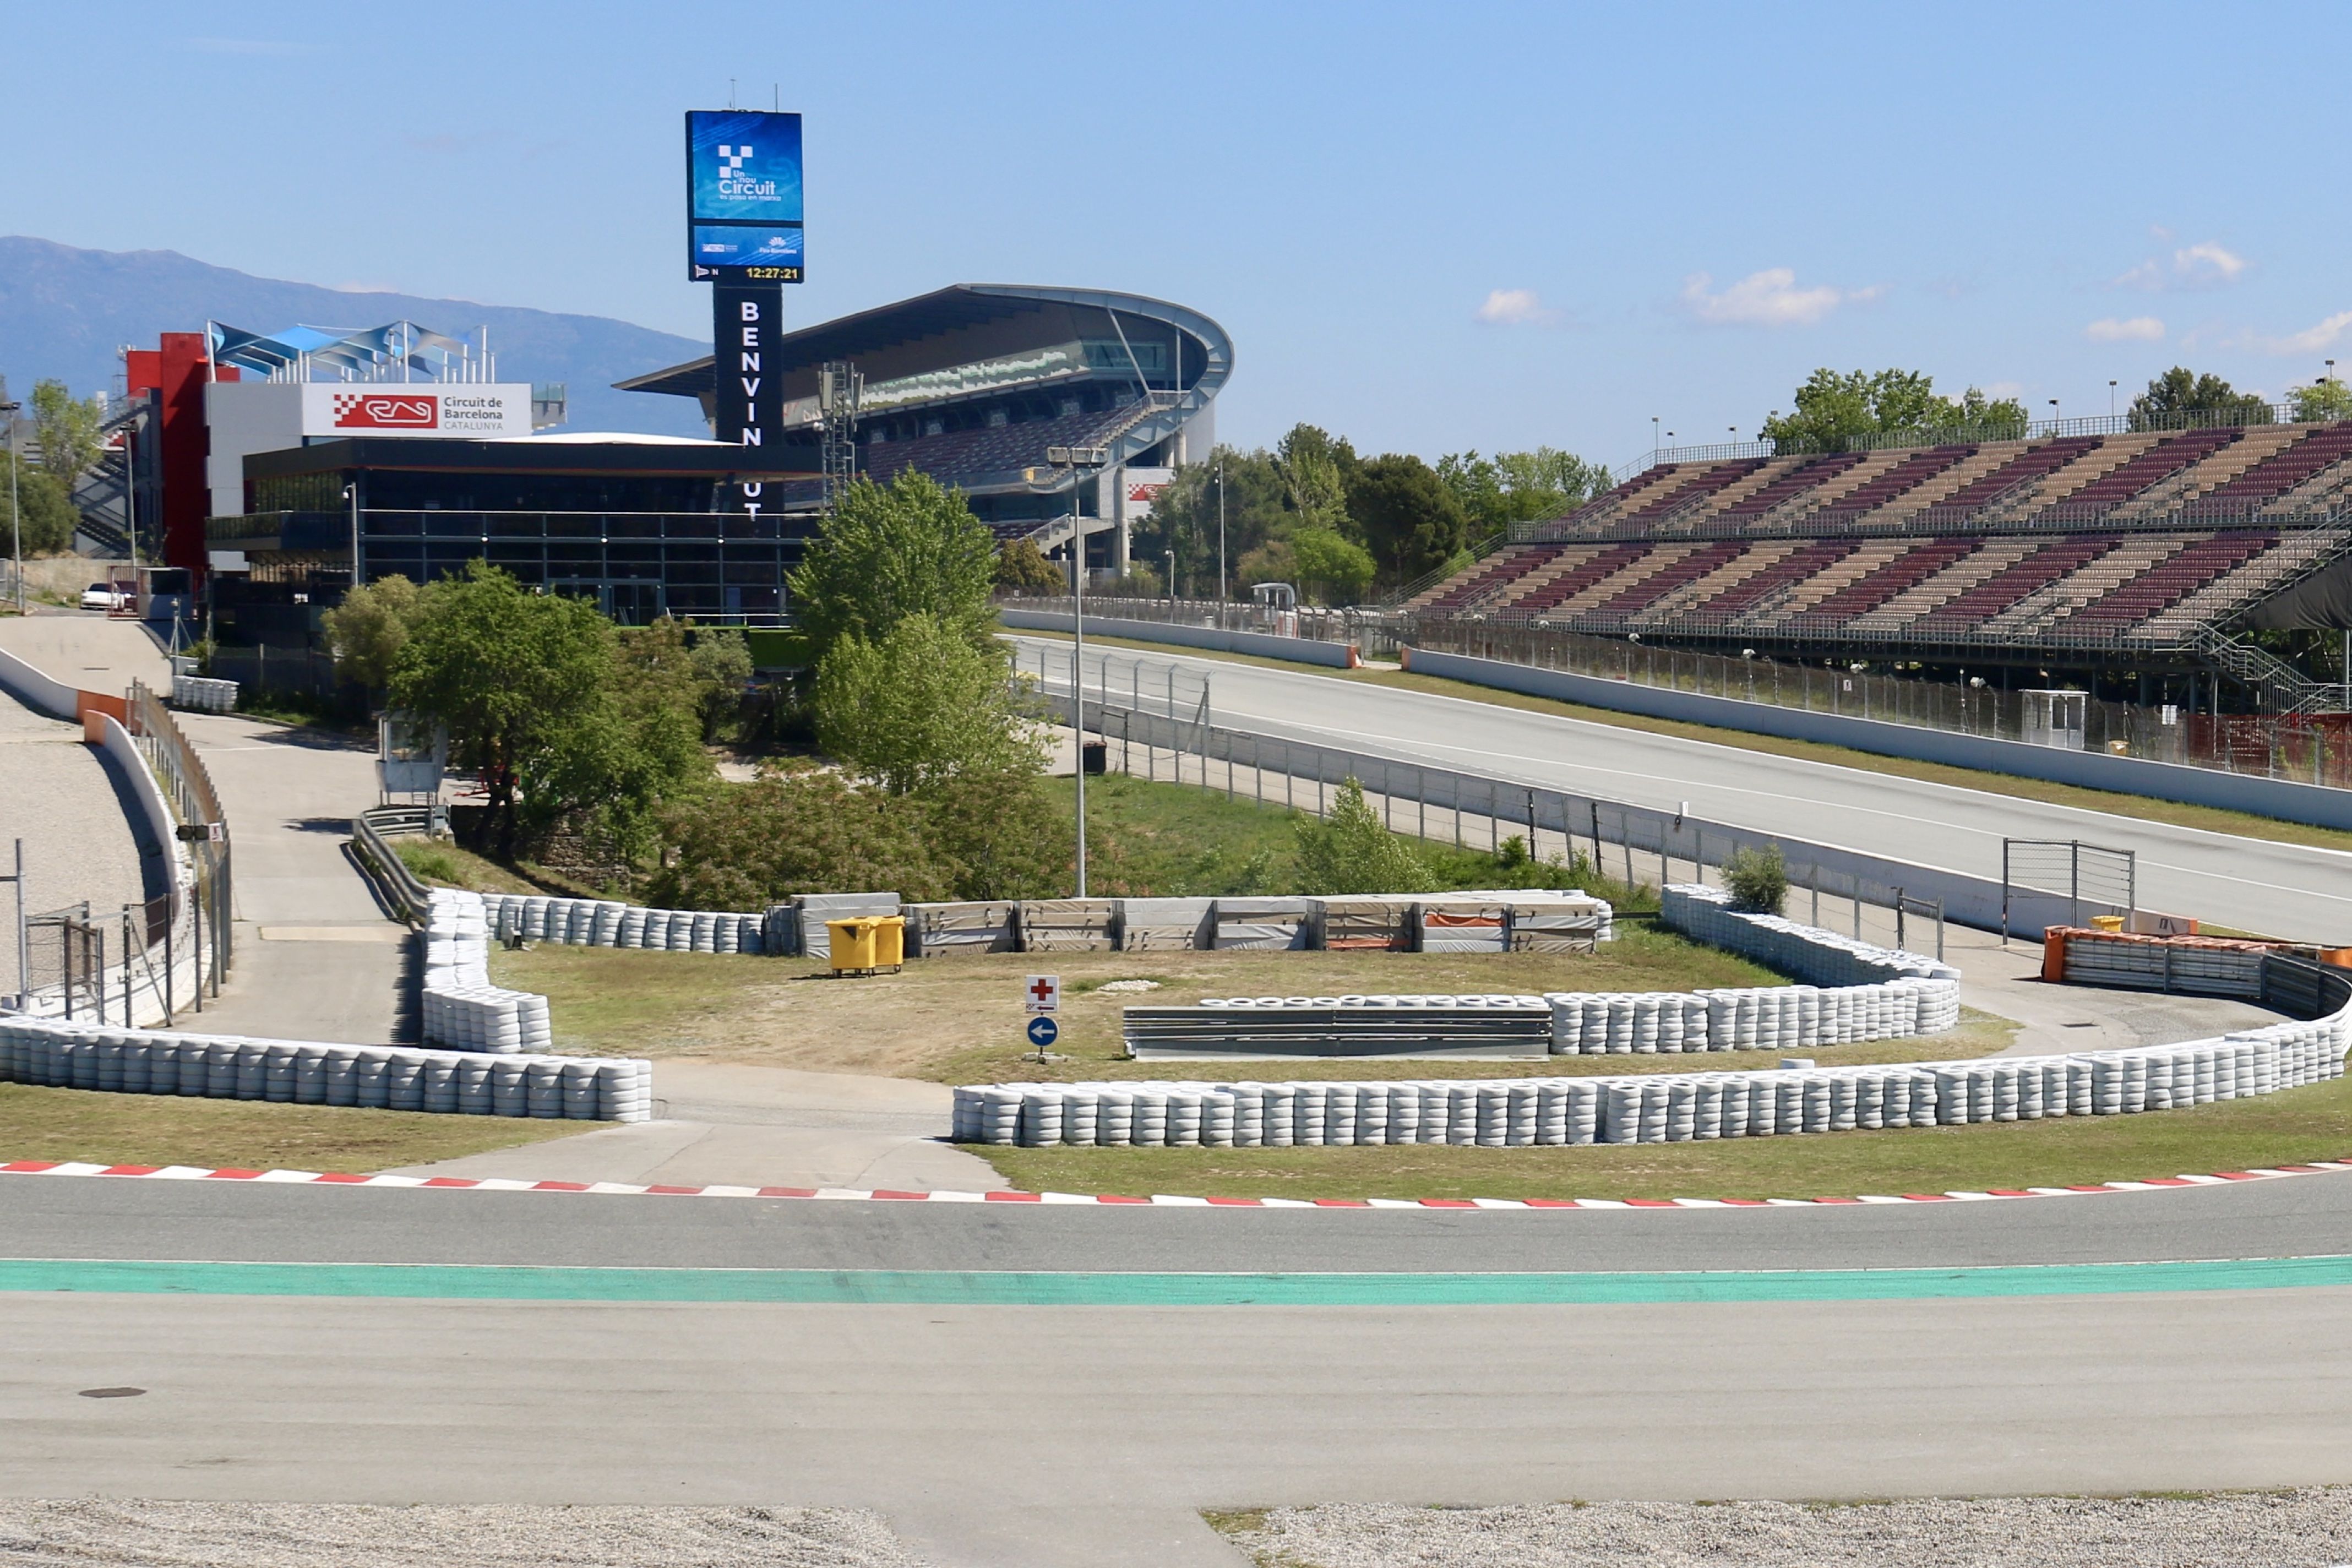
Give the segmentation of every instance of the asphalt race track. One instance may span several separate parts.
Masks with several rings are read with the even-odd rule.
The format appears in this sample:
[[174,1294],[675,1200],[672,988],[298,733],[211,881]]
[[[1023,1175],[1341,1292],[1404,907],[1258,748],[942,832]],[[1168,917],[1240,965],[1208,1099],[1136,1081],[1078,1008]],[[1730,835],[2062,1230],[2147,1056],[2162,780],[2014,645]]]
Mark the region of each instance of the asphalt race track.
[[[1722,1209],[1518,1211],[1207,1208],[618,1195],[0,1174],[0,1495],[400,1502],[821,1504],[877,1508],[915,1550],[941,1565],[1234,1564],[1197,1510],[1319,1500],[1481,1501],[2161,1490],[2341,1482],[2352,1434],[2352,1172],[2180,1188],[1966,1203]],[[2084,838],[2140,849],[2144,901],[2252,928],[2332,937],[2352,923],[2347,858],[1460,701],[1221,662],[1211,666],[1219,720],[1580,789],[1989,874],[2002,834]]]
[[[1580,792],[1672,812],[1685,801],[1698,817],[1998,879],[2003,837],[2074,839],[2137,851],[2141,906],[2294,940],[2336,942],[2352,931],[2352,854],[2235,837],[1530,711],[1497,704],[1172,653],[1088,650],[1089,672],[1106,657],[1123,666],[1138,658],[1208,675],[1214,722],[1407,760],[1492,773],[1527,784]],[[1069,647],[1030,638],[1027,647]]]

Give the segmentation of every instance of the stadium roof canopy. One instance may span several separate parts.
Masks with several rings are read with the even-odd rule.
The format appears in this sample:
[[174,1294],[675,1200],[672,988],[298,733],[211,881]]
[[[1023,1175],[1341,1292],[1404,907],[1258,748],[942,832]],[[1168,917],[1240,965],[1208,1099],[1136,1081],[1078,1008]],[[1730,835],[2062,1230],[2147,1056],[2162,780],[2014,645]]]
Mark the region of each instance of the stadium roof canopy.
[[[768,374],[780,374],[787,432],[817,425],[816,381],[820,366],[837,361],[853,364],[865,379],[858,435],[861,468],[879,475],[912,466],[977,493],[1014,489],[1048,444],[1108,446],[1114,464],[1139,460],[1202,415],[1232,373],[1233,343],[1222,326],[1197,310],[1149,297],[1105,290],[1000,284],[960,284],[787,333],[768,351]],[[715,398],[713,359],[707,356],[616,383],[618,389],[696,397],[709,416]]]
[[452,379],[452,367],[467,364],[475,352],[465,341],[426,329],[404,319],[365,330],[297,325],[265,334],[215,322],[205,324],[214,363],[279,379],[307,379],[310,373],[322,370],[357,380],[375,380],[404,373],[430,379]]

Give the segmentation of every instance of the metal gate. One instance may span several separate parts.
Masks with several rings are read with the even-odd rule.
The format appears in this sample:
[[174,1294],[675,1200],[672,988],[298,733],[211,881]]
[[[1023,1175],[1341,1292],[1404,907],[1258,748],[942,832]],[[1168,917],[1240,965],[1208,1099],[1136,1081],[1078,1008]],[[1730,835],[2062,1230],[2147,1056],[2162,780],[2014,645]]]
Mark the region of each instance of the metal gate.
[[103,926],[92,920],[87,902],[26,918],[26,973],[23,983],[28,997],[50,991],[61,995],[66,1017],[84,1016],[103,1023],[105,973],[105,939]]
[[[2127,925],[2137,910],[2136,852],[2069,840],[2026,840],[2004,838],[2002,853],[2001,934],[2005,942],[2011,933],[2012,910],[2062,905],[2065,908],[2064,924],[2080,927],[2089,913],[2123,915]],[[2059,923],[2053,918],[2038,923]]]

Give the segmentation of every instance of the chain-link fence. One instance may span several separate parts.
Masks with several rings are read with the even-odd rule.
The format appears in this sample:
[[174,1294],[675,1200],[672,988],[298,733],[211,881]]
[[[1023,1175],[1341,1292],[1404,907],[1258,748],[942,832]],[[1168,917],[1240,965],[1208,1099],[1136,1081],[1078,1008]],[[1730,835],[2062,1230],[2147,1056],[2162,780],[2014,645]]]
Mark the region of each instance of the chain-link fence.
[[[1780,848],[1790,881],[1789,913],[1862,932],[1865,904],[1894,912],[1898,930],[1942,952],[1948,884],[1972,884],[1983,924],[1992,926],[2000,889],[1994,881],[1927,873],[1910,882],[1890,862],[1631,805],[1338,747],[1220,726],[1213,721],[1208,677],[1197,671],[1090,653],[1086,662],[1085,729],[1104,738],[1106,768],[1142,778],[1195,785],[1276,809],[1328,815],[1339,785],[1352,778],[1390,830],[1467,849],[1497,852],[1514,837],[1537,858],[1585,858],[1597,871],[1648,896],[1676,879],[1720,883],[1720,868],[1740,849]],[[1034,675],[1045,707],[1063,723],[1071,717],[1072,650],[1055,647],[1023,653],[1024,673]],[[1171,687],[1171,679],[1198,681],[1197,687]]]

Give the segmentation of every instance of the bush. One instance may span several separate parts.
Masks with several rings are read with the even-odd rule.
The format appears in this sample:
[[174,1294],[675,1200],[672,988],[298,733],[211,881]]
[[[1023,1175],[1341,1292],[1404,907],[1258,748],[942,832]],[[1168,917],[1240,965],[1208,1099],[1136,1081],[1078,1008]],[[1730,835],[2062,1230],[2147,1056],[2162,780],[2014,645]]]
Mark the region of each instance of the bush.
[[1405,839],[1389,830],[1365,799],[1360,783],[1350,777],[1339,784],[1328,819],[1306,819],[1297,825],[1297,891],[1311,895],[1372,894],[1429,891],[1436,887],[1436,879],[1427,861]]
[[1782,911],[1788,889],[1787,866],[1780,847],[1776,843],[1761,848],[1741,847],[1726,860],[1722,868],[1724,883],[1732,895],[1737,907],[1748,911],[1780,915]]

